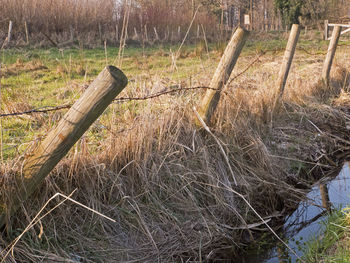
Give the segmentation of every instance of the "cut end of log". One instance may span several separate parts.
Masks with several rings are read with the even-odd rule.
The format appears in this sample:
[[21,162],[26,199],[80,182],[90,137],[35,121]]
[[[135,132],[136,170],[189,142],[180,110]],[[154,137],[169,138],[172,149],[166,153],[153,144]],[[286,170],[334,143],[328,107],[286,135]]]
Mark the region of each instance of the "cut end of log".
[[125,87],[128,83],[128,80],[125,74],[118,68],[114,66],[110,65],[106,67],[108,68],[107,69],[111,75],[117,82],[122,84],[121,86]]

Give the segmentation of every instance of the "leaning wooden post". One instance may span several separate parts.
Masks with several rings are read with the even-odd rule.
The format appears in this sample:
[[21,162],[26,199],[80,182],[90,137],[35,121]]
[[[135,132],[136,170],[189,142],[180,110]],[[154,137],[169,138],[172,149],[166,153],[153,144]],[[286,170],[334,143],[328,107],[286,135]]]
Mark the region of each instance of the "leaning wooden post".
[[16,188],[9,193],[9,198],[10,204],[4,202],[4,196],[0,208],[0,228],[8,221],[6,219],[14,213],[20,207],[21,203],[30,197],[56,165],[67,153],[70,149],[91,125],[103,112],[113,100],[126,86],[128,81],[124,73],[117,68],[112,66],[107,66],[98,76],[81,97],[70,109],[56,126],[47,136],[33,151],[31,155],[26,158],[22,169],[22,173],[15,178]]
[[326,57],[323,67],[322,74],[322,78],[325,83],[328,87],[329,84],[329,81],[330,73],[333,61],[336,51],[340,35],[341,35],[341,26],[335,26],[333,31],[331,39]]
[[218,104],[220,97],[220,93],[222,89],[227,83],[234,67],[237,61],[243,47],[250,32],[240,27],[238,27],[227,46],[210,84],[210,89],[208,89],[202,101],[198,112],[200,116],[204,121],[205,123],[209,124],[212,116]]
[[277,91],[273,107],[273,111],[278,107],[281,99],[283,95],[288,76],[293,59],[300,32],[300,26],[297,24],[293,24],[290,34],[286,49],[284,55],[277,82]]

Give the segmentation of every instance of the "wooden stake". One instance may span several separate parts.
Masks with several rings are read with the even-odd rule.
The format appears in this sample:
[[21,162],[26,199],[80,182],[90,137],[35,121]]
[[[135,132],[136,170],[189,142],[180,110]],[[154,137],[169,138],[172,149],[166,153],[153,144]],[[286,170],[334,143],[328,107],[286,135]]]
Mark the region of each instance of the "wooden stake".
[[166,33],[167,37],[166,36],[165,40],[168,41],[170,37],[170,30],[168,24],[167,26],[167,35]]
[[327,40],[328,40],[328,35],[329,29],[328,22],[330,21],[326,20],[324,22],[324,39]]
[[11,39],[13,25],[13,21],[9,21],[9,25],[8,32],[7,42],[10,43]]
[[248,31],[240,27],[238,27],[227,46],[210,84],[210,88],[216,89],[218,90],[210,90],[208,89],[201,103],[199,110],[200,117],[209,125],[213,114],[219,102],[220,96],[220,92],[227,83],[234,67],[237,61],[243,47],[249,34]]
[[103,39],[102,41],[102,28],[100,23],[98,23],[98,27],[99,33],[100,41],[102,44]]
[[250,0],[250,29],[253,30],[253,21],[254,23],[253,18],[253,0]]
[[92,124],[96,120],[119,93],[126,87],[128,80],[122,71],[117,68],[112,66],[108,66],[102,71],[77,102],[71,108],[57,125],[37,147],[33,151],[31,155],[26,158],[22,170],[22,174],[18,174],[15,179],[14,185],[16,185],[13,190],[8,193],[8,198],[9,202],[5,202],[4,196],[2,196],[2,204],[0,204],[0,227],[4,226],[7,221],[6,219],[15,213],[24,201],[28,199],[41,185],[43,181],[57,164],[67,153],[76,142]]
[[71,25],[69,26],[70,30],[70,41],[72,41],[73,43],[74,39],[74,27]]
[[149,42],[147,29],[147,25],[144,26],[145,30],[145,39],[148,43]]
[[104,43],[105,58],[106,66],[108,65],[108,58],[107,45],[107,41],[105,38]]
[[159,40],[159,36],[157,32],[156,27],[152,28],[154,29],[155,36],[155,40]]
[[277,82],[277,92],[275,96],[276,96],[273,107],[273,111],[278,107],[281,99],[283,95],[289,72],[291,66],[295,51],[298,40],[300,33],[300,26],[296,24],[293,24],[287,45],[281,67],[279,72],[279,76]]
[[328,86],[329,84],[330,73],[333,61],[336,51],[341,32],[341,26],[335,26],[333,31],[331,39],[326,57],[323,67],[322,74],[322,78],[326,85]]
[[25,27],[26,41],[27,46],[29,43],[29,35],[27,22],[25,21],[24,25]]
[[207,55],[208,55],[208,58],[210,58],[209,54],[209,50],[207,41],[206,34],[202,23],[201,26],[203,34],[203,37],[205,42]]
[[138,33],[136,27],[134,27],[134,39],[137,40],[138,40]]

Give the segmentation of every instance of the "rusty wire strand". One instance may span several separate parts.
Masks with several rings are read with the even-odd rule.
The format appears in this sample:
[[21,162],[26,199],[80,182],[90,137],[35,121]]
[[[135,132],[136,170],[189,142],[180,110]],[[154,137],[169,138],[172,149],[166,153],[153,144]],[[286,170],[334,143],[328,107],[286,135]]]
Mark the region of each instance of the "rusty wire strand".
[[[217,89],[216,89],[204,86],[199,86],[197,87],[187,87],[189,88],[182,87],[169,90],[169,88],[166,90],[161,92],[157,92],[153,94],[141,97],[125,97],[117,98],[112,101],[116,102],[121,102],[121,103],[129,101],[139,101],[151,99],[159,97],[165,95],[179,92],[184,91],[203,89],[219,90]],[[15,116],[28,115],[36,113],[44,113],[72,108],[73,104],[64,104],[66,105],[52,106],[46,106],[29,110],[21,112],[17,112],[2,114],[0,114],[0,117],[8,117]]]

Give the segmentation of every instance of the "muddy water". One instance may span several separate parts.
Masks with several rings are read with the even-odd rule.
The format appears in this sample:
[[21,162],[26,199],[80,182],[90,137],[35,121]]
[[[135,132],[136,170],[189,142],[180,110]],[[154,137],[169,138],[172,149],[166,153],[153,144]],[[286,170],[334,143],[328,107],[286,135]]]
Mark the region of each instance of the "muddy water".
[[[302,256],[301,246],[302,248],[305,242],[313,239],[318,235],[322,234],[322,226],[321,222],[325,219],[327,212],[331,208],[335,208],[344,207],[350,205],[350,171],[349,162],[344,165],[342,170],[338,176],[332,180],[322,184],[315,185],[308,195],[307,201],[301,203],[297,209],[286,221],[284,228],[284,236],[288,241],[289,246],[300,256]],[[275,247],[269,254],[263,258],[269,258],[255,261],[256,262],[272,263],[289,262],[296,262],[297,258],[295,255],[286,249],[279,247],[280,248]],[[286,260],[287,257],[290,260]]]
[[[305,248],[304,243],[322,234],[322,226],[321,222],[325,219],[329,211],[334,208],[345,207],[350,205],[350,161],[343,166],[343,168],[339,175],[333,179],[330,179],[322,184],[319,183],[314,186],[307,196],[308,197],[306,201],[300,203],[298,207],[294,213],[286,219],[282,231],[278,233],[296,253],[300,258],[303,254],[302,248]],[[285,247],[280,244],[276,244],[271,250],[264,253],[247,256],[240,261],[244,263],[274,263],[297,262],[297,256]]]

